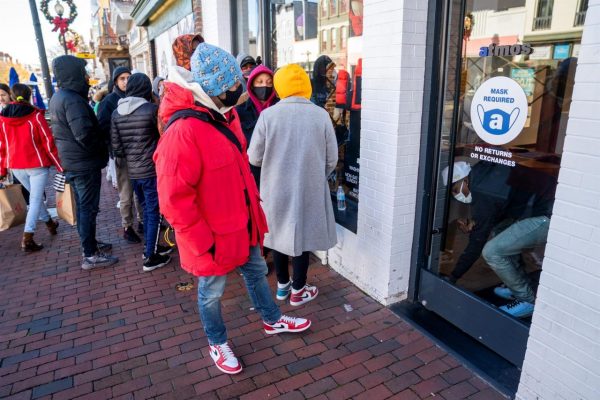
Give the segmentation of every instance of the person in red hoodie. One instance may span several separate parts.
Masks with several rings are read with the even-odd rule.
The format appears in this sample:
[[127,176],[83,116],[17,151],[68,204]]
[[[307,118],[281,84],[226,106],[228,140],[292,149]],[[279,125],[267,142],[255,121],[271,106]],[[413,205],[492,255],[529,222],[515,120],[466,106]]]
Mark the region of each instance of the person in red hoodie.
[[202,42],[196,49],[191,60],[191,72],[179,67],[170,68],[168,81],[164,85],[164,96],[160,104],[159,115],[166,124],[166,130],[160,140],[154,156],[156,167],[160,210],[175,230],[182,269],[198,277],[198,299],[200,315],[209,344],[209,352],[218,369],[228,374],[240,373],[243,368],[227,343],[227,334],[221,313],[220,297],[224,294],[227,273],[239,268],[255,308],[261,316],[266,334],[306,331],[311,325],[310,320],[282,315],[274,300],[266,278],[267,266],[261,254],[261,248],[267,227],[256,184],[250,171],[245,139],[234,107],[243,91],[243,77],[240,69],[232,55],[217,47]]
[[23,251],[28,252],[39,251],[44,247],[33,240],[38,218],[44,221],[50,233],[56,236],[58,224],[50,216],[43,202],[44,190],[48,180],[49,168],[54,165],[59,172],[63,171],[49,126],[44,118],[44,113],[30,104],[31,90],[26,84],[14,84],[11,90],[13,102],[6,106],[0,116],[0,177],[6,176],[7,169],[11,169],[12,173],[30,193],[30,200],[21,247]]

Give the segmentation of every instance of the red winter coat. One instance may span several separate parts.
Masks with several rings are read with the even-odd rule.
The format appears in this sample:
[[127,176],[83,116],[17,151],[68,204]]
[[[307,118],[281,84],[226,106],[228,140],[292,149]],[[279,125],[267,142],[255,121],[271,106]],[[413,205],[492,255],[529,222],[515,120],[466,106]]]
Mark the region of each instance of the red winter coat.
[[267,229],[266,219],[260,204],[259,194],[254,179],[251,174],[246,149],[247,145],[236,113],[233,109],[226,115],[227,121],[220,115],[194,103],[192,92],[174,83],[165,82],[163,99],[160,106],[159,115],[165,124],[176,111],[187,109],[199,111],[227,126],[237,137],[243,148],[243,154],[220,132],[210,123],[194,118],[178,119],[167,129],[161,138],[154,156],[157,175],[160,210],[175,230],[182,268],[196,276],[209,276],[224,275],[248,261],[251,246],[261,245]]
[[0,176],[6,175],[8,169],[23,169],[55,166],[59,172],[63,172],[52,134],[42,111],[26,103],[12,103],[4,109],[0,118]]

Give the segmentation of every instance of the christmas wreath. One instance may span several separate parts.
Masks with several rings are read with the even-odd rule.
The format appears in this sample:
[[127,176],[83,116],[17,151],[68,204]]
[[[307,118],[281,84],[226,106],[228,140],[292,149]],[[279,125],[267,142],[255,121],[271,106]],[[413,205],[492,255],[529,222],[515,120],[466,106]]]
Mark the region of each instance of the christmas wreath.
[[62,0],[69,8],[69,14],[68,18],[63,18],[61,15],[53,16],[49,14],[48,7],[50,0],[42,0],[40,4],[40,9],[45,18],[52,24],[54,24],[53,32],[60,31],[61,35],[67,32],[69,25],[72,24],[74,20],[77,16],[77,8],[73,0]]
[[[77,52],[77,47],[81,44],[82,40],[80,35],[76,32],[71,29],[67,29],[67,30],[64,36],[64,40],[62,36],[59,37],[59,41],[61,45],[65,45],[70,52]],[[62,41],[66,40],[66,44]]]

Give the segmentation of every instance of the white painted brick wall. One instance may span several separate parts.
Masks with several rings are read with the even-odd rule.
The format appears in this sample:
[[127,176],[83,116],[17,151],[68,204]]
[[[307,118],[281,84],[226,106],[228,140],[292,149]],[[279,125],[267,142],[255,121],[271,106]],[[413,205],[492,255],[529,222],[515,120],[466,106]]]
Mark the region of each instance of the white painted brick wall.
[[338,226],[339,245],[329,252],[329,263],[338,271],[371,296],[385,305],[405,298],[408,287],[415,208],[416,187],[422,111],[425,59],[425,29],[427,18],[427,1],[407,0],[364,0],[363,103],[361,137],[360,197],[357,235]]
[[545,399],[592,400],[600,399],[600,112],[600,0],[590,0],[575,79],[575,86],[571,107],[555,205],[531,330],[517,398],[521,400]]

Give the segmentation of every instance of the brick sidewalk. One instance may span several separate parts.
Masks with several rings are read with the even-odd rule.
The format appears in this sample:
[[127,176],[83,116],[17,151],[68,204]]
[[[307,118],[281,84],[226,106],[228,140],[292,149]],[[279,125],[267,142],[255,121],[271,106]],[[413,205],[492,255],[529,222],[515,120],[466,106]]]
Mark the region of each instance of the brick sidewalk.
[[207,342],[198,318],[195,291],[177,292],[174,288],[178,282],[192,279],[178,267],[177,256],[168,267],[148,273],[142,272],[141,245],[127,245],[120,237],[116,191],[103,182],[103,194],[98,227],[99,239],[114,243],[113,253],[122,260],[114,268],[85,272],[80,267],[81,258],[76,230],[62,223],[57,238],[50,238],[42,223],[35,238],[47,246],[40,253],[24,255],[20,251],[21,227],[0,234],[0,398],[15,399],[188,399],[265,399],[269,398],[304,399],[443,399],[491,400],[504,398],[449,355],[391,312],[368,297],[331,269],[314,262],[309,272],[309,281],[319,286],[320,296],[314,301],[297,309],[283,304],[282,311],[312,318],[313,327],[303,335],[286,334],[270,337],[263,333],[258,315],[252,310],[241,278],[235,273],[231,273],[223,303],[223,311],[233,349],[246,367],[240,375],[230,376],[218,372],[207,352]]

